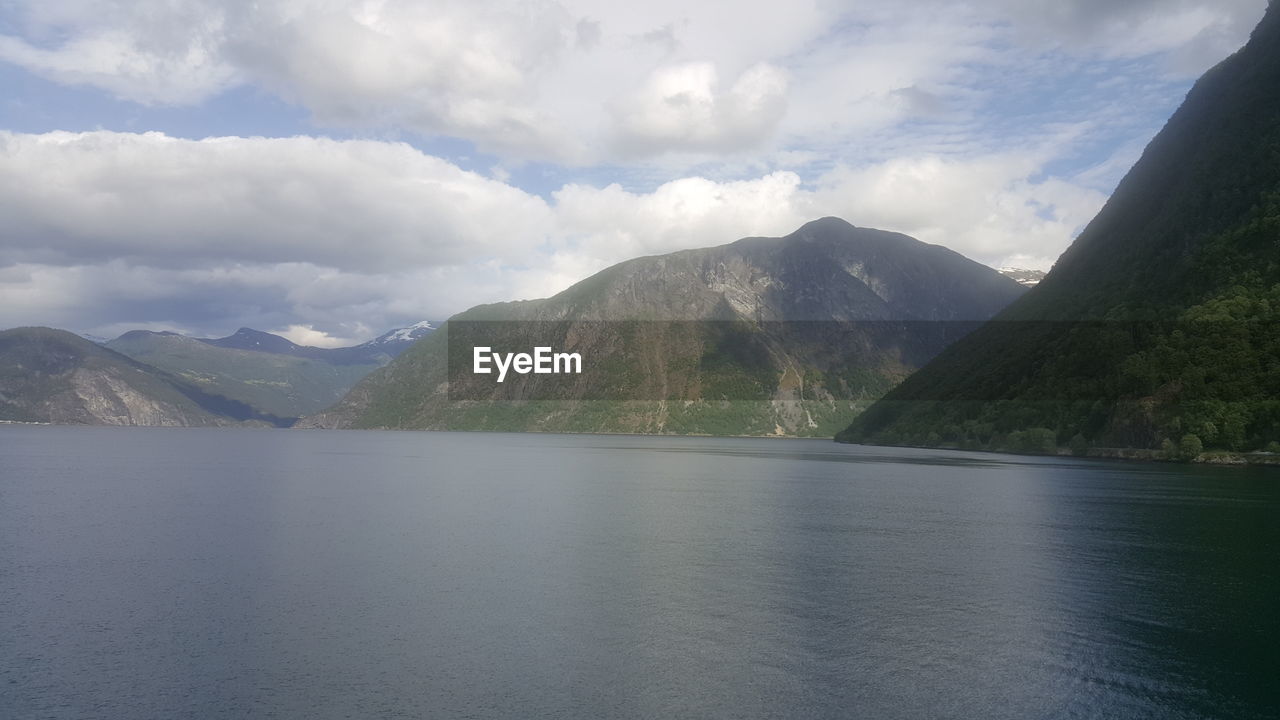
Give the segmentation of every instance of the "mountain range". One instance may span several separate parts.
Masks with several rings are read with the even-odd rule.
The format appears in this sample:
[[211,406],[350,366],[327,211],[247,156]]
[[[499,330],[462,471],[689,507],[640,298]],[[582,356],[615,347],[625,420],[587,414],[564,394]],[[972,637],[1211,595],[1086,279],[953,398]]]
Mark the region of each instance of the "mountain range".
[[111,341],[94,342],[67,332],[45,328],[18,328],[0,333],[0,420],[83,424],[152,425],[222,425],[251,422],[286,427],[303,414],[315,412],[335,402],[364,375],[384,365],[435,327],[424,322],[391,331],[358,346],[331,349],[300,346],[276,335],[245,328],[226,338],[197,339],[170,332],[130,331]]
[[66,331],[43,328],[18,328],[0,331],[0,420],[70,424],[181,426],[216,426],[250,422],[272,425],[284,424],[280,419],[258,411],[245,404],[207,392],[196,385]]
[[332,348],[324,348],[299,345],[281,336],[248,328],[241,328],[230,336],[212,339],[195,339],[201,343],[227,349],[260,352],[321,361],[333,365],[384,365],[415,342],[436,329],[428,320],[410,326],[389,331],[374,339],[355,346]]
[[[1192,459],[1205,453],[1280,453],[1280,11],[1273,3],[1246,46],[1203,76],[1098,214],[1048,273],[984,267],[940,246],[830,218],[819,219],[782,238],[746,238],[724,245],[625,261],[546,299],[477,306],[452,317],[438,329],[426,322],[351,348],[316,349],[246,328],[225,338],[197,339],[166,333],[130,332],[101,346],[67,332],[24,327],[0,333],[0,421],[183,425],[264,424],[337,427],[831,436],[847,442]],[[481,346],[507,353],[546,347],[581,357],[582,373],[512,375],[507,381],[474,371],[472,351]]]
[[[1017,282],[949,250],[895,233],[856,227],[838,218],[823,218],[781,238],[747,238],[725,245],[621,262],[547,299],[479,306],[454,316],[437,332],[361,382],[335,408],[300,421],[301,426],[830,436],[871,402],[959,337],[1026,292]],[[552,347],[582,355],[583,373],[572,376],[523,375],[498,383],[470,372],[471,349],[480,345],[496,348]]]

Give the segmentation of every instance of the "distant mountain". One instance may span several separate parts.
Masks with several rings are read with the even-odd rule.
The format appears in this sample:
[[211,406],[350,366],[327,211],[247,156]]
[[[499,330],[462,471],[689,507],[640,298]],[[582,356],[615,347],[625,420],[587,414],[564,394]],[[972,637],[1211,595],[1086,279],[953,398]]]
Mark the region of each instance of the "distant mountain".
[[[322,349],[298,345],[281,336],[245,327],[244,326],[231,335],[223,338],[209,339],[198,339],[199,342],[222,348],[238,350],[248,350],[301,357],[310,355]],[[173,335],[173,333],[152,333],[163,335]]]
[[1206,73],[1113,193],[1112,198],[1040,283],[986,326],[952,346],[852,423],[838,439],[882,444],[951,445],[1049,452],[1066,445],[1081,453],[1093,448],[1136,448],[1166,456],[1195,457],[1203,449],[1280,450],[1280,6],[1273,2],[1246,46]]
[[[809,223],[785,238],[747,238],[724,246],[635,259],[607,269],[548,299],[480,306],[452,317],[443,327],[361,382],[335,408],[300,422],[303,426],[739,434],[830,435],[870,402],[982,320],[986,320],[1025,291],[1019,284],[951,251],[895,233],[856,227],[834,217]],[[501,384],[469,372],[470,351],[479,344],[526,349],[542,344],[583,355],[583,373],[578,376],[521,375]]]
[[411,326],[392,330],[373,340],[354,346],[335,348],[323,348],[298,345],[281,336],[244,327],[227,337],[214,339],[199,339],[203,343],[227,349],[253,351],[316,360],[335,365],[384,365],[419,339],[431,333],[435,328],[428,320]]
[[356,347],[380,351],[393,357],[397,356],[415,342],[425,337],[437,329],[430,321],[421,321],[411,326],[395,329]]
[[1025,286],[1030,287],[1037,285],[1046,275],[1046,271],[1019,268],[1013,267],[1003,267],[998,269],[999,273],[1012,279]]
[[279,336],[243,328],[231,337],[213,341],[200,340],[168,332],[131,331],[107,343],[107,347],[139,361],[161,369],[205,391],[243,402],[263,413],[290,419],[318,411],[337,401],[361,378],[390,361],[388,352],[365,351],[340,353],[297,345]]
[[298,345],[283,337],[254,329],[242,327],[230,336],[213,339],[200,339],[199,342],[226,349],[250,351],[316,360],[330,364],[365,365],[382,366],[393,356],[382,349],[361,345],[339,348],[324,348]]
[[172,426],[212,426],[236,424],[243,421],[277,424],[277,419],[260,413],[244,404],[211,394],[168,374],[66,331],[43,328],[18,328],[0,332],[0,420],[78,424]]

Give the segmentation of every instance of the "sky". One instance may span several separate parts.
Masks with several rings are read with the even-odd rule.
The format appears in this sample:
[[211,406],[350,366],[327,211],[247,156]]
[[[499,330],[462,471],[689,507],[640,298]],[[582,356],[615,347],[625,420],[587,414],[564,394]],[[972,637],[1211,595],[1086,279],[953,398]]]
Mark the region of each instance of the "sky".
[[245,325],[318,346],[345,346],[423,319],[439,320],[479,303],[548,296],[605,267],[632,257],[722,244],[747,236],[780,236],[827,214],[943,245],[984,264],[1047,269],[1087,223],[1201,73],[1240,47],[1265,10],[1266,0],[1186,0],[758,1],[438,0],[0,0],[0,327],[46,325],[109,337],[137,327],[219,337]]

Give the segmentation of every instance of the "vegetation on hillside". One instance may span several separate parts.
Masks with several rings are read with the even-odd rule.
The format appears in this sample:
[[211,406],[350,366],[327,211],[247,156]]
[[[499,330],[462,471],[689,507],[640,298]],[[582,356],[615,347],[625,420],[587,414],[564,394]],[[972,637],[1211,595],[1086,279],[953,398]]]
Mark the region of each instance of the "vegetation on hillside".
[[[630,260],[603,271],[548,299],[478,306],[455,316],[436,332],[360,383],[334,408],[302,421],[303,426],[744,435],[831,436],[908,373],[1026,291],[1021,285],[949,250],[894,233],[853,226],[835,217],[812,221],[785,238],[747,238],[727,245]],[[475,346],[505,354],[545,347],[582,354],[583,373],[572,375],[511,375],[503,382],[471,370]]]
[[837,439],[855,442],[1085,454],[1101,448],[1139,448],[1168,459],[1187,459],[1215,451],[1280,451],[1280,12],[1273,6],[1247,46],[1204,76],[1099,214],[1042,283],[984,327],[949,348],[852,423]]

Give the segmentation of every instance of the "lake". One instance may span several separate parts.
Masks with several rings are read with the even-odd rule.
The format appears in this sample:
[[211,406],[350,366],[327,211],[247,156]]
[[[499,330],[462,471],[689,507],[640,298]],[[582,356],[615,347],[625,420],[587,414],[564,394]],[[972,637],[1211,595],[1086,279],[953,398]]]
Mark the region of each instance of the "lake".
[[0,716],[8,718],[445,718],[1262,718],[1280,715],[1280,470],[1143,464],[837,445],[829,441],[392,432],[35,427],[0,426]]

